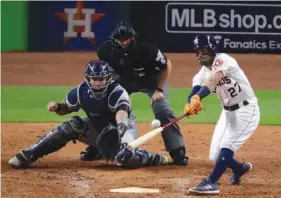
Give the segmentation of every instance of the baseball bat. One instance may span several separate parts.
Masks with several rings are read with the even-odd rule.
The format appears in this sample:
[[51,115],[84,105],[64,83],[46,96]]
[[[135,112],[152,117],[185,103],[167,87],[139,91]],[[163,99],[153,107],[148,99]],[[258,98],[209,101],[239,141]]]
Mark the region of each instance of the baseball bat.
[[131,150],[132,150],[138,147],[151,139],[162,132],[165,129],[171,125],[172,125],[180,120],[186,116],[189,115],[190,112],[187,112],[174,119],[168,123],[149,132],[140,137],[133,141],[128,144],[128,148]]

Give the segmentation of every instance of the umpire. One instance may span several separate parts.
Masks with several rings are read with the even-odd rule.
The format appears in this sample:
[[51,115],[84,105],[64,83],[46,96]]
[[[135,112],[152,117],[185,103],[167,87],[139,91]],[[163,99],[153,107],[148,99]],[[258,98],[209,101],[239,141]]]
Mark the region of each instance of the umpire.
[[[173,110],[168,106],[168,89],[167,80],[171,73],[172,65],[169,59],[155,46],[146,42],[141,42],[137,39],[139,35],[128,22],[121,21],[114,30],[108,40],[101,44],[98,49],[97,54],[100,59],[109,63],[113,68],[116,74],[115,80],[116,80],[126,89],[129,94],[136,92],[141,92],[147,94],[151,99],[152,109],[156,119],[159,119],[163,125],[164,124],[175,118]],[[175,124],[164,130],[162,134],[166,149],[169,153],[173,160],[173,165],[188,165],[188,158],[186,155],[186,151],[183,139],[179,127]]]

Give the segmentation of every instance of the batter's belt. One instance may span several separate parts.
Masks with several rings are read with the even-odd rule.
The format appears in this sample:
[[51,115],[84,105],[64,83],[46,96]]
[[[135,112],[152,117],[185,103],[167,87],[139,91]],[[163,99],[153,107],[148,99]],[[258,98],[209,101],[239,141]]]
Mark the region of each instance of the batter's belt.
[[242,102],[234,105],[228,106],[223,106],[224,109],[228,111],[234,111],[238,109],[243,106],[246,106],[250,103],[246,100]]

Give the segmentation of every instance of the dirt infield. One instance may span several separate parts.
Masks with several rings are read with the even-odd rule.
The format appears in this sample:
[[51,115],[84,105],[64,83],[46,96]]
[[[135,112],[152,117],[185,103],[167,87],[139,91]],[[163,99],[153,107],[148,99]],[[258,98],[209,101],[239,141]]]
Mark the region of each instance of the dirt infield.
[[[2,196],[6,198],[11,197],[45,198],[58,197],[128,197],[133,198],[138,197],[171,197],[175,198],[188,197],[184,192],[186,188],[195,185],[208,175],[213,166],[207,157],[214,125],[181,124],[181,128],[184,135],[190,162],[188,167],[176,167],[172,166],[143,168],[135,170],[124,170],[113,165],[105,165],[104,161],[90,162],[83,162],[79,160],[79,153],[87,146],[80,143],[75,144],[71,143],[59,151],[44,158],[35,163],[30,169],[20,170],[14,170],[8,166],[7,161],[21,149],[31,144],[47,131],[55,127],[57,123],[34,124],[30,123],[23,124],[19,123],[3,123],[2,128],[2,151],[1,160]],[[281,168],[280,164],[281,158],[281,127],[273,126],[259,126],[257,131],[246,143],[236,155],[238,160],[251,161],[254,165],[253,171],[243,179],[243,185],[237,186],[231,186],[227,184],[230,176],[230,170],[222,178],[220,188],[221,192],[220,197],[279,197],[281,192],[280,186],[281,180]],[[83,78],[83,68],[88,61],[96,57],[94,53],[2,53],[2,85],[78,85]],[[277,55],[234,55],[248,76],[254,88],[281,89],[280,78],[281,69],[280,65],[281,57]],[[193,54],[168,54],[174,66],[172,75],[169,84],[173,87],[190,87],[192,75],[199,69]],[[111,193],[108,189],[127,187],[138,187],[157,188],[161,190],[159,194],[123,194]],[[151,151],[165,153],[161,137],[157,137],[144,146]],[[138,123],[138,127],[141,133],[151,130],[148,123]]]

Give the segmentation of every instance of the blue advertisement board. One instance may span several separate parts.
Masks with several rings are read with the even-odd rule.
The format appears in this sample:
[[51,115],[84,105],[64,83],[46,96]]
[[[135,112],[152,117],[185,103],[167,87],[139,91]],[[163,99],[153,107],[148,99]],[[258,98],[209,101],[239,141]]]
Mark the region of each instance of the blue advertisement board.
[[118,21],[118,9],[117,2],[97,1],[42,1],[38,2],[32,0],[29,4],[29,51],[39,51],[44,50],[49,51],[72,50],[95,50],[101,43],[107,39]]

